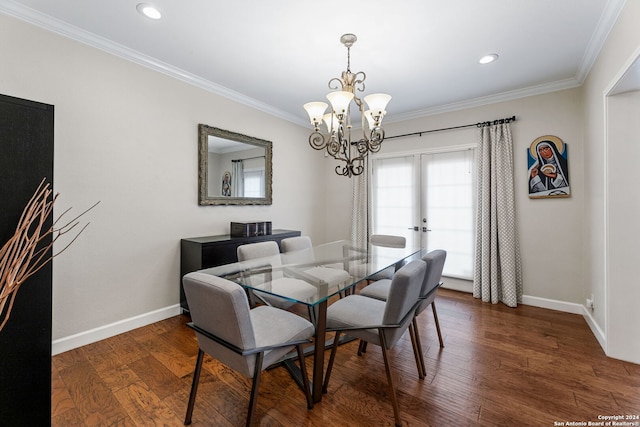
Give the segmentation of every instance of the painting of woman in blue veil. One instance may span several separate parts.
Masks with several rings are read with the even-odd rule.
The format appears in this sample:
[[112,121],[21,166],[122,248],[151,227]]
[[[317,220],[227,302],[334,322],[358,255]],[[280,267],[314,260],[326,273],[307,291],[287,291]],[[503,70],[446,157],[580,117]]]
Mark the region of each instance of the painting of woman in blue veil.
[[570,189],[568,168],[567,145],[560,138],[550,135],[546,135],[535,139],[527,150],[529,180],[528,178],[529,198],[543,198],[566,197],[570,196]]

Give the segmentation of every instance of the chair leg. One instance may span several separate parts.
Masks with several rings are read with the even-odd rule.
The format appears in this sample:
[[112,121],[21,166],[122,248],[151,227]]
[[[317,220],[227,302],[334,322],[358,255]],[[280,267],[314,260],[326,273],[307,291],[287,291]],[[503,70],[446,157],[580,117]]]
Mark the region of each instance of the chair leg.
[[310,386],[306,369],[306,366],[304,352],[300,343],[296,347],[299,360],[303,383],[307,405],[308,409],[313,409],[313,403]]
[[314,327],[317,323],[317,318],[315,310],[315,306],[307,306],[308,310],[308,314],[310,322],[314,324]]
[[412,344],[412,348],[413,350],[417,368],[420,380],[425,378],[425,374],[422,368],[422,365],[420,360],[421,352],[421,347],[417,345],[419,341],[419,337],[416,337],[417,331],[417,324],[414,317],[413,321],[409,326],[409,331]]
[[438,318],[435,303],[435,301],[431,304],[434,317],[436,327],[440,345],[441,348],[444,348],[444,344],[442,336]]
[[399,414],[399,410],[397,401],[396,397],[395,388],[393,384],[391,369],[388,357],[386,346],[386,342],[383,331],[379,328],[379,333],[380,341],[385,367],[387,377],[389,386],[389,392],[391,399],[394,413],[395,423],[396,427],[401,427],[401,422]]
[[328,385],[330,378],[334,361],[338,346],[339,342],[339,339],[341,332],[337,330],[334,339],[334,341],[331,352],[323,385],[323,393],[327,393],[328,389]]
[[366,353],[367,342],[363,340],[360,340],[357,354],[361,357],[362,353]]
[[415,337],[415,344],[417,352],[418,358],[416,361],[419,366],[419,369],[423,375],[419,378],[424,379],[426,376],[426,366],[424,360],[421,341],[419,334],[418,324],[417,321],[417,316],[412,320]]
[[261,376],[262,370],[263,357],[263,353],[257,353],[256,356],[252,387],[250,398],[247,418],[246,422],[246,426],[250,427],[255,411],[257,400],[257,395]]
[[195,399],[199,383],[199,379],[203,360],[204,352],[203,350],[199,349],[197,357],[196,362],[190,395],[186,414],[185,418],[184,425],[190,425],[192,421],[192,414],[195,402]]

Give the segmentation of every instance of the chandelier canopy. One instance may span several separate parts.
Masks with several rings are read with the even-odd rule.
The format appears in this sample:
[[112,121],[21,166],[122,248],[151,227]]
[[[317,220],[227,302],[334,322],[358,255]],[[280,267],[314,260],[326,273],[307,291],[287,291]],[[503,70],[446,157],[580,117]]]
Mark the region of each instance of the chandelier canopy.
[[[381,123],[386,112],[385,108],[392,96],[385,94],[373,94],[366,96],[362,99],[356,95],[356,91],[363,92],[365,88],[364,82],[366,78],[365,72],[352,73],[350,69],[350,48],[358,40],[354,34],[343,34],[339,41],[347,48],[347,70],[342,72],[341,77],[331,79],[328,85],[333,91],[328,94],[327,98],[331,105],[331,111],[325,114],[328,104],[324,102],[311,102],[304,105],[314,129],[309,138],[309,144],[316,150],[326,149],[330,156],[346,163],[335,167],[335,172],[339,175],[351,177],[362,174],[365,170],[364,161],[369,152],[378,152],[385,135]],[[352,140],[351,108],[353,104],[360,112],[362,139]],[[320,126],[323,121],[326,127],[326,134],[320,131]],[[365,111],[365,104],[369,108]]]

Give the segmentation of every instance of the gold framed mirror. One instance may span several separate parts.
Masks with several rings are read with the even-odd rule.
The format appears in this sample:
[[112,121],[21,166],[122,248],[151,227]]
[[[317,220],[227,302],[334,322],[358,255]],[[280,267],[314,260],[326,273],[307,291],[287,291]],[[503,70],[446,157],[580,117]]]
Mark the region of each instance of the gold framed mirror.
[[198,127],[199,149],[199,205],[272,205],[272,142],[199,123]]

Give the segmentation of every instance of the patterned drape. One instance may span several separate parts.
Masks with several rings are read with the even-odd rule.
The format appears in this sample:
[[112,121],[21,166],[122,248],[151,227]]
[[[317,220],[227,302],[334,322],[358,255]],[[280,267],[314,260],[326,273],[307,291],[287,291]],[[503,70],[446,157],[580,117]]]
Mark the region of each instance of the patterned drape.
[[363,173],[357,176],[352,177],[352,211],[351,240],[359,246],[366,248],[371,232],[370,180],[370,165],[368,155],[364,161],[364,165],[365,169]]
[[508,306],[515,307],[522,299],[522,280],[520,255],[516,224],[514,184],[513,146],[509,122],[480,127],[479,131],[477,191],[476,242],[473,293],[475,298],[481,298],[485,302],[497,303],[501,301]]

